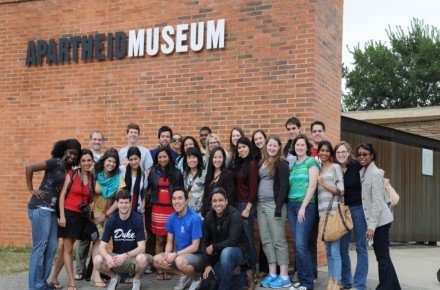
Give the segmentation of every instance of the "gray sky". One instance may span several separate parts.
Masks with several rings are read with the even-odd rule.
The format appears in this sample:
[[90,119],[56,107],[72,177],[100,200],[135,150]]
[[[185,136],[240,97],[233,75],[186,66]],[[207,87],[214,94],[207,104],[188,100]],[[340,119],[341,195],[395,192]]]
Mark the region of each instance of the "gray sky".
[[425,24],[436,26],[440,28],[440,0],[344,0],[343,46],[343,62],[347,65],[353,61],[347,48],[347,44],[350,49],[359,43],[363,46],[366,41],[371,40],[379,40],[386,41],[387,37],[386,30],[390,24],[393,29],[398,25],[405,29],[409,26],[412,18],[418,18],[424,21]]

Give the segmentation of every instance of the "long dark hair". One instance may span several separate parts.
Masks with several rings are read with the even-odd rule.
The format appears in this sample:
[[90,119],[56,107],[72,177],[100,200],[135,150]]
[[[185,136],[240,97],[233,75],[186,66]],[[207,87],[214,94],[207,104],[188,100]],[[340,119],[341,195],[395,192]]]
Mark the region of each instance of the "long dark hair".
[[215,168],[213,164],[213,159],[216,152],[219,151],[222,153],[223,158],[223,162],[220,168],[221,172],[225,172],[224,171],[226,167],[226,154],[225,150],[222,147],[218,146],[212,149],[210,153],[210,156],[207,167],[207,171],[205,181],[205,188],[210,186],[211,182],[213,181],[214,177]]
[[331,143],[329,141],[325,140],[324,140],[320,142],[317,149],[319,155],[319,152],[323,146],[327,146],[330,152],[330,159],[329,159],[332,163],[335,158],[335,155],[334,150]]
[[[137,170],[135,183],[134,185],[133,196],[138,196],[140,191],[140,185],[142,177],[142,170],[140,164]],[[125,188],[126,190],[131,191],[132,183],[132,178],[131,171],[132,169],[130,163],[128,163],[126,168],[125,177],[124,177],[126,185]],[[132,156],[135,155],[141,159],[141,153],[139,149],[137,147],[133,146],[128,149],[126,158],[128,159]]]
[[174,174],[173,174],[175,170],[175,163],[172,157],[171,153],[171,149],[167,147],[159,147],[157,151],[155,156],[154,163],[154,170],[158,171],[162,170],[160,165],[159,164],[158,159],[159,161],[159,153],[164,152],[168,155],[169,161],[164,170],[165,175],[164,177],[170,180],[170,183],[174,182],[173,181]]
[[189,174],[191,170],[189,166],[187,164],[187,158],[191,156],[192,156],[196,157],[198,161],[197,168],[197,173],[195,177],[201,177],[203,169],[203,158],[201,152],[195,148],[188,148],[188,149],[183,160],[183,168],[185,173],[188,174]]
[[[255,143],[255,135],[258,133],[262,134],[265,140],[265,142],[266,144],[267,136],[263,129],[259,129],[253,132],[251,140],[253,152],[254,152],[254,158],[258,163],[262,158],[263,156],[261,151],[257,146]],[[264,149],[264,146],[263,147]]]
[[195,148],[199,151],[201,151],[200,148],[200,147],[196,139],[192,136],[185,136],[182,140],[180,150],[181,150],[181,154],[184,158],[185,152],[184,147],[185,141],[188,141],[186,140],[191,139],[193,142]]
[[[237,155],[237,160],[235,165],[234,168],[234,174],[235,178],[237,178],[239,171],[242,170],[243,172],[243,178],[246,184],[248,179],[249,164],[254,158],[253,150],[251,142],[248,138],[244,137],[240,137],[237,142],[237,145],[234,153],[236,157]],[[240,144],[246,145],[249,149],[249,153],[247,157],[243,158],[239,157],[238,150],[239,143]]]
[[118,152],[115,148],[108,148],[103,155],[95,164],[95,173],[96,175],[103,170],[104,170],[104,164],[105,160],[111,157],[115,159],[116,163],[115,169],[111,172],[109,172],[109,176],[107,177],[111,177],[114,175],[118,172],[119,172],[119,168],[120,164]]
[[[81,146],[80,142],[76,139],[69,139],[65,140],[60,140],[56,142],[53,146],[51,153],[52,158],[63,158],[65,154],[66,150],[73,149],[77,151],[79,156],[81,152]],[[67,162],[65,162],[68,168],[78,164],[79,160],[79,158],[77,158],[74,162],[73,164],[67,164]]]

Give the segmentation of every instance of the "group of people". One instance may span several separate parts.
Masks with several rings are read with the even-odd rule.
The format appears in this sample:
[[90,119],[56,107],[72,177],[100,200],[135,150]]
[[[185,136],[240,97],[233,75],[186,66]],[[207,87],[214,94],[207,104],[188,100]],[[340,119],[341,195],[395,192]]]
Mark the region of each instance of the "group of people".
[[[76,281],[87,277],[93,286],[114,290],[123,279],[132,283],[133,290],[140,290],[140,276],[156,268],[156,280],[168,280],[173,273],[180,276],[174,290],[199,289],[203,280],[215,279],[218,289],[238,289],[245,286],[250,290],[255,288],[257,254],[254,233],[254,223],[257,219],[260,238],[259,269],[262,287],[302,290],[313,289],[317,274],[317,247],[319,218],[336,214],[339,201],[349,206],[353,221],[357,255],[357,264],[353,277],[348,248],[351,232],[336,241],[325,242],[329,277],[327,289],[366,289],[368,270],[367,240],[372,241],[379,267],[379,289],[401,289],[389,253],[389,231],[393,218],[389,199],[385,193],[384,174],[375,164],[377,153],[375,147],[369,143],[360,144],[354,152],[347,142],[341,141],[333,146],[325,137],[325,123],[316,120],[310,126],[311,140],[302,131],[300,120],[293,116],[285,124],[288,140],[284,147],[278,135],[268,135],[262,130],[256,130],[249,139],[241,128],[235,127],[230,131],[229,152],[216,134],[208,127],[202,127],[199,132],[199,142],[192,136],[183,137],[165,125],[158,130],[159,145],[151,151],[138,144],[140,129],[137,124],[128,124],[127,132],[128,145],[119,151],[111,147],[102,153],[103,134],[97,130],[90,134],[90,149],[83,149],[76,139],[62,140],[55,143],[49,161],[26,165],[26,183],[31,196],[27,211],[32,225],[32,248],[29,273],[29,290],[61,289],[57,277],[64,264],[69,278],[69,290],[76,290]],[[288,273],[289,259],[289,247],[284,226],[288,220],[294,242],[296,281],[293,285]],[[45,171],[39,190],[34,189],[32,179],[35,171]],[[74,276],[72,252],[75,241],[79,241],[77,248],[77,272]],[[60,250],[52,276],[47,283],[57,248],[58,238],[62,239],[58,246]],[[90,263],[86,263],[90,245],[92,247]],[[113,251],[109,252],[107,246],[112,239]]]

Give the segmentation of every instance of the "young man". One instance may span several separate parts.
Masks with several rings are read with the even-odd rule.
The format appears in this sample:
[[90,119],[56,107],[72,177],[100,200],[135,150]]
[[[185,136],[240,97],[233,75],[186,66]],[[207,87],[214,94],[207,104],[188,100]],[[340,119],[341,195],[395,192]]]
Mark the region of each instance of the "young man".
[[[145,250],[145,236],[142,217],[138,214],[131,211],[131,195],[129,191],[122,189],[116,193],[116,198],[118,209],[118,213],[111,216],[107,222],[99,247],[99,253],[94,259],[94,267],[100,272],[110,277],[111,279],[108,284],[108,290],[114,290],[119,283],[120,279],[119,274],[134,274],[132,290],[140,290],[140,277],[145,270],[152,262],[152,255],[144,254]],[[109,253],[106,248],[111,238],[113,242],[113,252]]]
[[[188,207],[188,193],[182,188],[175,188],[172,194],[172,204],[176,212],[171,215],[166,224],[167,236],[167,241],[164,253],[160,253],[154,257],[153,262],[154,266],[159,270],[164,272],[173,273],[181,276],[177,284],[174,288],[176,290],[182,290],[186,288],[192,280],[189,290],[196,290],[201,282],[201,278],[197,273],[203,273],[206,265],[203,256],[199,251],[200,242],[202,237],[202,221],[199,215],[195,213],[192,209]],[[176,251],[174,251],[174,242],[176,245]]]
[[292,117],[287,120],[285,124],[286,131],[288,136],[288,140],[283,150],[283,152],[284,156],[289,163],[289,167],[291,168],[296,160],[296,156],[295,156],[290,153],[292,149],[292,143],[295,138],[300,134],[301,130],[301,124],[299,119],[295,117]]
[[127,158],[127,152],[129,148],[135,146],[140,150],[141,154],[141,161],[140,165],[142,170],[146,172],[146,175],[148,175],[149,169],[152,167],[153,163],[152,155],[148,149],[140,145],[138,145],[138,141],[140,133],[140,129],[138,125],[134,123],[130,123],[127,127],[126,134],[127,132],[128,146],[124,147],[119,150],[119,157],[121,165],[126,166],[129,162]]
[[317,150],[319,143],[320,142],[325,139],[325,132],[326,128],[325,127],[325,123],[321,121],[315,121],[311,123],[311,141],[312,145],[311,154],[314,158],[318,156],[318,150]]
[[208,264],[203,274],[204,279],[208,278],[210,272],[214,272],[216,276],[220,279],[220,284],[219,289],[229,290],[230,289],[238,289],[247,285],[247,290],[253,290],[255,286],[253,270],[241,271],[241,274],[233,275],[237,268],[244,268],[249,257],[249,244],[243,226],[243,222],[240,211],[228,205],[227,193],[222,187],[213,188],[212,195],[212,209],[206,216],[203,225],[203,235],[201,248],[202,252],[207,259]]
[[210,127],[204,126],[199,130],[200,141],[201,147],[201,153],[204,154],[207,148],[206,139],[207,141],[207,136],[212,133]]
[[90,137],[91,152],[92,150],[94,162],[96,163],[103,154],[101,150],[102,149],[103,141],[103,137],[104,139],[102,132],[96,130],[91,133],[89,139]]
[[158,147],[157,147],[150,152],[154,161],[154,159],[159,148],[163,147],[167,147],[170,149],[173,160],[176,161],[177,157],[179,157],[179,154],[171,149],[170,147],[171,139],[173,135],[173,132],[171,128],[167,126],[163,126],[159,128],[158,133],[158,137],[159,143]]

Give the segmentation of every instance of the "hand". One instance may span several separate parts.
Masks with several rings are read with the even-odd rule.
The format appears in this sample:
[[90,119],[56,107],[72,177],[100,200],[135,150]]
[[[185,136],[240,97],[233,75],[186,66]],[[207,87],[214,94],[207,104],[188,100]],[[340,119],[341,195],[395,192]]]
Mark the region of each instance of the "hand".
[[105,220],[105,216],[103,215],[102,215],[98,217],[93,219],[92,222],[96,224],[100,223]]
[[212,266],[207,266],[205,269],[204,273],[203,274],[203,279],[207,279],[209,276],[210,272],[213,272],[215,274],[213,270]]
[[108,268],[112,268],[116,266],[115,264],[112,256],[108,255],[106,258],[106,260]]
[[368,239],[373,239],[374,237],[374,230],[372,230],[368,229],[366,233],[367,240]]
[[121,266],[124,262],[127,256],[125,253],[123,254],[119,254],[113,257],[113,259],[115,266]]
[[58,220],[58,222],[59,226],[65,228],[66,226],[66,218],[64,217],[60,217]]
[[241,216],[245,218],[248,218],[250,213],[250,210],[247,210],[246,208],[241,212]]
[[301,223],[305,221],[305,209],[302,207],[301,207],[298,213],[298,215],[297,219],[299,223]]
[[127,157],[123,157],[122,161],[122,165],[125,166],[127,166],[129,163],[129,159],[128,161]]
[[45,198],[44,197],[46,193],[44,191],[40,190],[32,190],[31,189],[30,194],[33,195],[37,196],[38,200],[39,199]]
[[206,250],[206,251],[208,255],[212,255],[213,251],[213,246],[211,245],[207,247]]
[[317,179],[318,184],[322,185],[322,181],[323,183],[322,178],[321,176],[320,176],[318,176]]
[[174,253],[165,253],[164,258],[166,265],[171,265],[175,260],[177,256],[177,254],[173,252]]
[[90,211],[94,211],[95,207],[95,202],[93,202],[89,205]]

